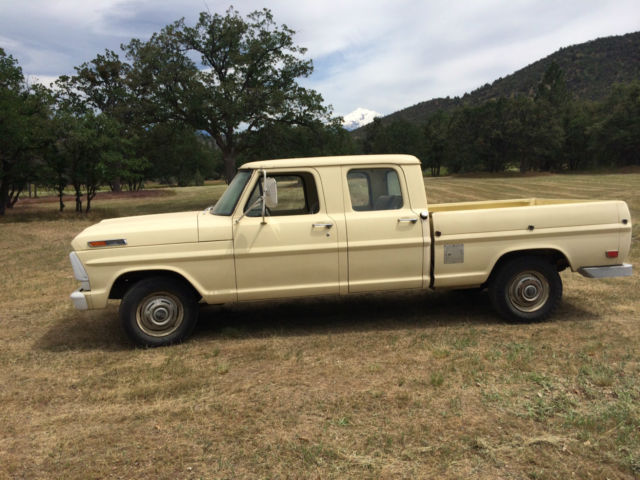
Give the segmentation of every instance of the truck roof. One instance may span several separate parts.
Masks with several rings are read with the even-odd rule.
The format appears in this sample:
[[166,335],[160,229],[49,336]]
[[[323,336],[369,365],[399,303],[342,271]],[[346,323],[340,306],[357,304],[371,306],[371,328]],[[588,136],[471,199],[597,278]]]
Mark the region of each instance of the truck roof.
[[386,164],[407,165],[420,164],[420,162],[416,157],[411,155],[389,154],[381,155],[362,155],[340,156],[315,157],[303,158],[278,159],[257,161],[247,163],[241,166],[240,169],[275,168],[286,168],[305,167],[328,166],[355,165],[376,164]]

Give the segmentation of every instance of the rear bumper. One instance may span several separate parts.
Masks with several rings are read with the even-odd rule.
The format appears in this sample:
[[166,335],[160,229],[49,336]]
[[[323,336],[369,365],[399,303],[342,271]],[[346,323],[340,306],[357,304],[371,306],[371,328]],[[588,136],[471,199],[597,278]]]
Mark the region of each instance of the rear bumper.
[[577,270],[579,273],[586,277],[591,278],[624,277],[632,275],[632,265],[626,263],[621,265],[590,267],[583,267]]
[[86,297],[81,289],[80,289],[73,292],[70,297],[76,309],[81,310],[88,310],[88,302]]

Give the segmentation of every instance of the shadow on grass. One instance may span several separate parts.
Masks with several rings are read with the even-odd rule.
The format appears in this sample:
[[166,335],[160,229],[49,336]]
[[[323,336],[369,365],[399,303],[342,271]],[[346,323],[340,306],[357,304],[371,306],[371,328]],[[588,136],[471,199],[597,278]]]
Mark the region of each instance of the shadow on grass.
[[90,350],[113,351],[130,350],[133,346],[120,327],[116,305],[110,305],[107,309],[84,312],[72,310],[65,316],[55,322],[47,332],[36,342],[35,347],[42,350],[49,351]]
[[[461,291],[358,294],[345,297],[334,296],[295,300],[262,302],[217,306],[204,306],[200,312],[199,323],[195,333],[197,338],[256,338],[276,335],[283,336],[355,332],[359,331],[438,328],[444,326],[482,326],[506,324],[494,311],[486,291],[467,290]],[[564,303],[548,322],[565,321],[580,321],[598,317],[571,303]]]
[[[193,336],[199,339],[219,338],[230,339],[257,338],[273,336],[295,336],[319,334],[435,328],[446,326],[484,326],[505,323],[494,313],[486,292],[471,290],[467,291],[382,293],[352,295],[347,297],[331,296],[294,300],[255,302],[215,306],[201,306],[199,321]],[[104,310],[81,312],[72,311],[53,325],[36,344],[36,348],[49,351],[90,350],[119,351],[132,349],[133,345],[122,332],[119,323],[117,305],[113,304]],[[564,302],[549,322],[582,321],[598,318],[596,314],[591,313],[570,302]]]

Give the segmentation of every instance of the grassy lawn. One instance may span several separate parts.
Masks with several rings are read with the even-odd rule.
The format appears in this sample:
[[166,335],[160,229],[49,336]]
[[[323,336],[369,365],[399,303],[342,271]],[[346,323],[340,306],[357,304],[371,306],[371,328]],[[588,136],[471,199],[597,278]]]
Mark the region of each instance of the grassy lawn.
[[69,242],[80,230],[104,217],[204,208],[216,201],[224,185],[161,190],[153,196],[132,198],[97,197],[90,217],[56,213],[56,199],[21,202],[0,222],[0,385],[0,478],[184,478],[532,478],[635,478],[640,476],[640,276],[640,173],[612,175],[552,175],[493,179],[427,178],[427,193],[431,203],[531,196],[624,199],[629,203],[635,223],[631,262],[637,267],[631,279],[590,280],[564,272],[565,295],[562,306],[550,322],[528,325],[507,325],[496,318],[484,292],[396,293],[202,308],[199,326],[191,340],[183,345],[153,350],[134,349],[119,329],[116,302],[103,311],[75,312],[67,296],[77,287],[68,260]]

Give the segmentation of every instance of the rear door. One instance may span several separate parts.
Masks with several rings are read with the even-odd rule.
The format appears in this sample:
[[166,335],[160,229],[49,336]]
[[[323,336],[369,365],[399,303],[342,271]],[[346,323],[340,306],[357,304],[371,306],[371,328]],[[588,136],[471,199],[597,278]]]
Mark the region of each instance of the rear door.
[[378,165],[374,166],[343,167],[343,173],[345,197],[345,215],[347,231],[349,292],[414,288],[423,287],[423,267],[425,243],[423,237],[423,226],[418,213],[411,208],[407,192],[407,186],[402,169],[394,165]]

